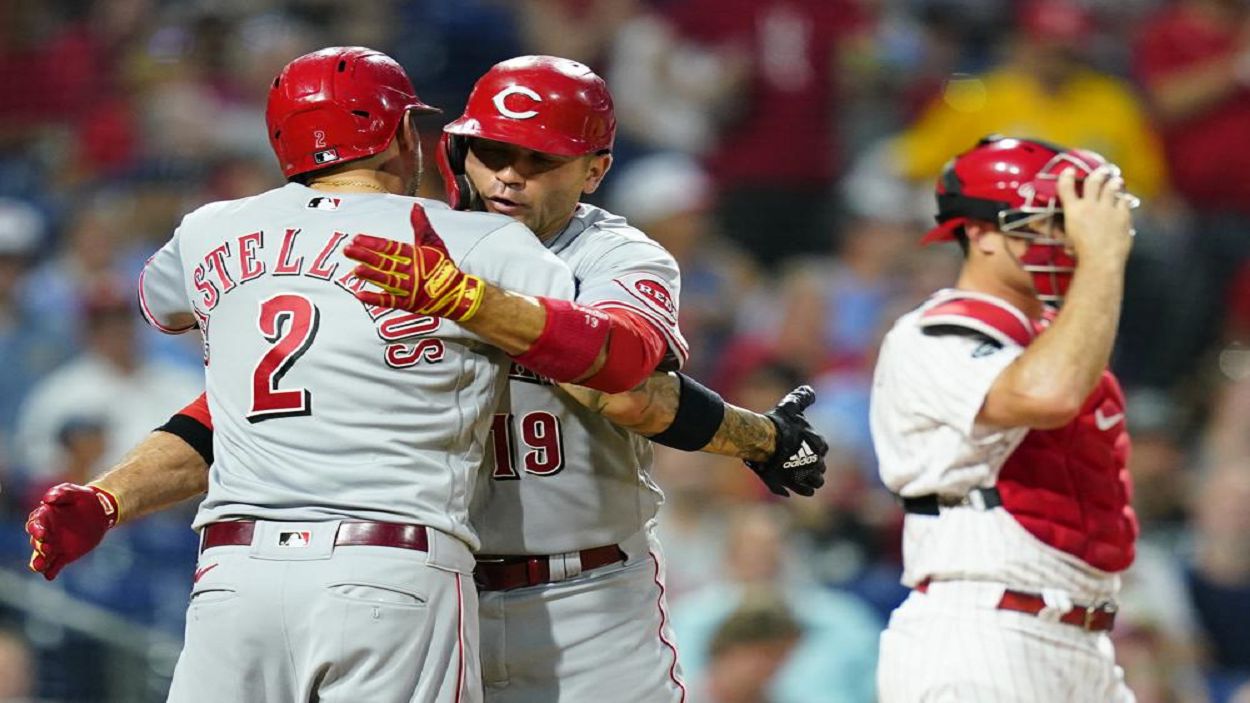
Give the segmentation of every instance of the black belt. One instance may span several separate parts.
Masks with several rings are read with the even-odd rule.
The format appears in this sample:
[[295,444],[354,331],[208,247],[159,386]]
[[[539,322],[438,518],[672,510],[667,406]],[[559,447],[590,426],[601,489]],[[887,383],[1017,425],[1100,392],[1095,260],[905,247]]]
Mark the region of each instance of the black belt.
[[905,512],[911,514],[918,514],[935,516],[940,514],[940,508],[965,507],[972,507],[976,509],[986,510],[1002,506],[1002,499],[1000,493],[995,487],[973,489],[968,495],[955,497],[936,494],[931,494],[915,497],[902,497],[902,504]]

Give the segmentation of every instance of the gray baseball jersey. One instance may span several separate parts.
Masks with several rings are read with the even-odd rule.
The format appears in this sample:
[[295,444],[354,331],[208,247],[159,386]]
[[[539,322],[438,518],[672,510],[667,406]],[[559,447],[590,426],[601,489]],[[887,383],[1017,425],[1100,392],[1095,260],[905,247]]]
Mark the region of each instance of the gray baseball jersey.
[[352,234],[361,233],[403,241],[411,241],[410,210],[419,201],[461,269],[516,292],[570,298],[574,287],[567,267],[540,244],[529,230],[508,218],[489,214],[452,212],[440,203],[382,194],[330,194],[290,184],[254,197],[206,205],[186,217],[172,239],[147,263],[139,285],[143,315],[155,326],[170,333],[179,315],[193,314],[203,335],[209,407],[214,421],[214,461],[207,495],[194,526],[243,516],[267,520],[310,521],[345,518],[424,524],[456,536],[475,549],[479,543],[467,519],[493,413],[504,391],[508,357],[452,322],[388,309],[366,308],[351,293],[365,284],[352,274],[354,263],[341,254]]
[[[622,429],[563,394],[549,380],[513,366],[506,411],[495,415],[492,434],[493,451],[487,453],[488,476],[475,496],[471,513],[482,540],[482,554],[557,554],[621,542],[638,533],[655,516],[663,496],[649,476],[652,452],[649,441]],[[668,367],[680,367],[689,352],[676,321],[680,279],[677,264],[667,251],[621,218],[599,208],[581,204],[568,228],[546,245],[572,269],[577,287],[576,302],[590,307],[627,309],[653,322],[665,336],[669,349]]]

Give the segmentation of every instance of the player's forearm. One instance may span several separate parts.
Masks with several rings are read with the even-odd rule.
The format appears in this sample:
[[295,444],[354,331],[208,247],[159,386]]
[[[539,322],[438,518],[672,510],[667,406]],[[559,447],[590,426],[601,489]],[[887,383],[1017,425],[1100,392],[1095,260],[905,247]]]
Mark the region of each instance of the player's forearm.
[[713,439],[700,451],[739,458],[749,461],[761,462],[769,460],[774,454],[776,443],[776,427],[773,422],[763,415],[731,404],[726,404],[725,416]]
[[[565,385],[565,390],[582,404],[609,419],[616,425],[641,435],[649,437],[668,430],[677,418],[681,395],[681,383],[676,373],[655,373],[634,389],[622,393],[608,394],[577,386]],[[724,417],[712,438],[699,451],[735,457],[753,461],[766,461],[773,455],[776,441],[776,428],[772,421],[763,415],[729,404],[724,404]]]
[[[1087,261],[1078,266],[1062,310],[1053,324],[1034,341],[1022,355],[1006,369],[987,400],[987,421],[1007,425],[1024,424],[1037,427],[1058,426],[1066,423],[1076,412],[1097,383],[1109,362],[1118,325],[1124,284],[1124,262],[1104,261]],[[996,396],[995,390],[1007,391]],[[996,400],[998,407],[989,407]]]
[[[481,304],[476,314],[469,320],[461,323],[463,327],[512,356],[519,356],[530,350],[543,333],[547,322],[548,311],[537,298],[512,292],[487,283]],[[598,355],[588,369],[574,380],[580,380],[596,373],[603,365],[607,356],[607,344],[606,339],[598,351]]]
[[177,503],[207,491],[208,467],[201,455],[190,445],[177,436],[163,431],[154,431],[119,463],[91,484],[111,493],[118,501],[119,522],[127,522],[167,508]]
[[674,373],[656,372],[632,390],[619,393],[607,393],[571,384],[562,384],[562,388],[581,404],[606,418],[618,426],[640,435],[649,436],[663,431],[671,425],[676,415],[680,397],[680,383]]

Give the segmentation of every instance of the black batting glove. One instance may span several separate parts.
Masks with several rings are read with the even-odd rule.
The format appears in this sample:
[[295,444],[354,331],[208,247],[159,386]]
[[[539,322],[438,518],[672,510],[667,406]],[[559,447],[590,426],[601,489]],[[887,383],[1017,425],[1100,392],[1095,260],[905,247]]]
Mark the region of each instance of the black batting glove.
[[777,433],[774,454],[769,460],[762,462],[744,461],[774,494],[788,498],[790,490],[803,496],[810,496],[824,484],[825,460],[829,445],[810,425],[803,413],[817,398],[811,386],[803,385],[788,393],[775,408],[764,414],[775,424]]

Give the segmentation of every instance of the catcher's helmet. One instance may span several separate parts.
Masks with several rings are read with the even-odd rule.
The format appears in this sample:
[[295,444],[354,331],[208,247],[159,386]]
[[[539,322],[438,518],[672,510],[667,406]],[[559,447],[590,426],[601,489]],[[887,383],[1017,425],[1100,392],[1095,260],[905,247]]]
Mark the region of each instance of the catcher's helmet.
[[616,126],[611,95],[604,81],[587,66],[571,60],[548,56],[524,56],[507,60],[495,65],[474,85],[463,116],[445,126],[437,158],[446,186],[448,199],[454,209],[468,208],[470,187],[463,173],[468,137],[478,137],[516,145],[539,152],[561,156],[579,156],[609,151],[613,144]]
[[[1117,176],[1120,170],[1097,153],[1087,150],[1069,149],[1039,140],[1006,138],[994,134],[983,139],[973,148],[948,162],[937,182],[938,225],[926,234],[921,243],[953,240],[969,220],[981,220],[994,224],[1002,233],[1031,240],[1031,246],[1020,262],[1031,274],[1039,297],[1048,302],[1061,301],[1076,264],[1063,238],[1054,236],[1052,225],[1062,223],[1062,206],[1057,193],[1058,176],[1067,168],[1075,168],[1078,193],[1084,179],[1099,166],[1109,166]],[[1040,234],[1034,224],[1046,225]],[[1135,207],[1138,199],[1126,195]]]
[[270,143],[287,178],[331,165],[374,155],[389,147],[406,112],[412,110],[423,113],[441,112],[420,100],[402,67],[383,53],[362,47],[332,47],[301,56],[288,64],[274,80],[269,91],[266,114]]

